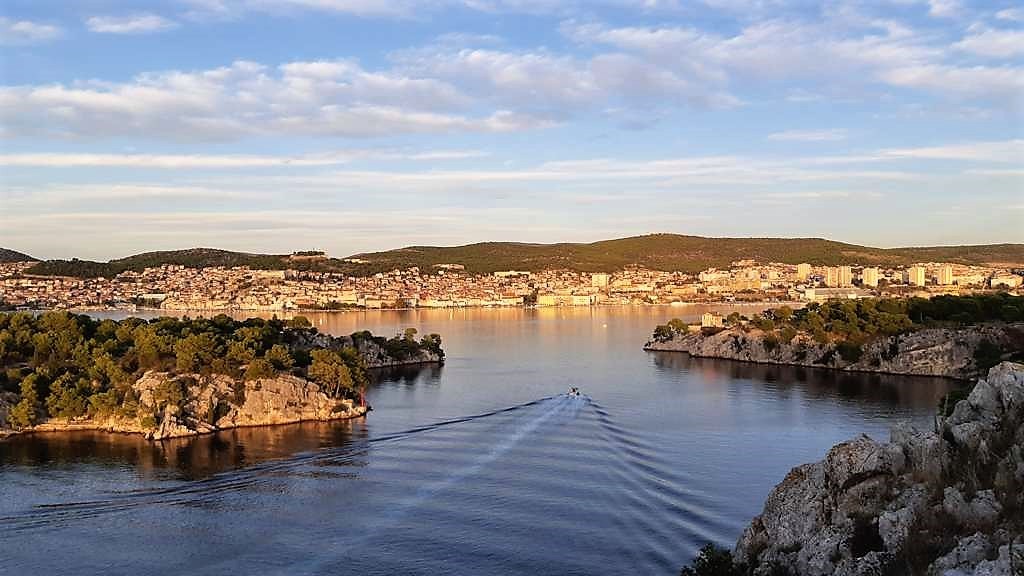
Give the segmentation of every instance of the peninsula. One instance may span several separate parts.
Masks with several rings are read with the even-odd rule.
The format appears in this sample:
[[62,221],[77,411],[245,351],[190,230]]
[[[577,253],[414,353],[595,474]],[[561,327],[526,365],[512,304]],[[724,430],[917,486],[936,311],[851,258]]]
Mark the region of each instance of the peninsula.
[[113,322],[59,311],[36,315],[24,313],[0,314],[0,436],[23,432],[90,429],[142,434],[153,440],[206,433],[235,427],[349,418],[364,415],[367,408],[361,397],[372,376],[372,369],[411,364],[441,363],[444,358],[440,335],[432,334],[417,339],[417,330],[410,328],[390,339],[362,332],[339,338],[318,332],[305,318],[236,321],[225,315],[196,319],[164,317],[149,321],[133,318]]
[[708,313],[698,328],[676,319],[656,328],[644,350],[684,352],[690,355],[752,362],[822,367],[842,370],[937,376],[965,379],[977,377],[1002,360],[1024,360],[1024,297],[1001,294],[967,296],[939,296],[934,298],[833,300],[795,310],[785,306],[769,310],[751,319],[735,313],[725,318]]

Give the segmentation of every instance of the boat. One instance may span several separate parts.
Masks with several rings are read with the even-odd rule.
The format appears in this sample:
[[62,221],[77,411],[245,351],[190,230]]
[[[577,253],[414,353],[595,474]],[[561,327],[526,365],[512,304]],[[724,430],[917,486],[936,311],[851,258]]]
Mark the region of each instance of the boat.
[[570,387],[567,393],[568,396],[580,396],[580,392],[578,387]]

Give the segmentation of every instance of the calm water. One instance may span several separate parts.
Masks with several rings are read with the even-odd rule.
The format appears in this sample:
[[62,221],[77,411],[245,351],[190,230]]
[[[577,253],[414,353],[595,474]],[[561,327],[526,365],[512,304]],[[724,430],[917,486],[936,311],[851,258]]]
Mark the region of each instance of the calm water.
[[[772,488],[796,464],[819,459],[832,444],[861,433],[883,438],[896,419],[913,419],[928,426],[933,405],[951,384],[937,379],[861,375],[695,359],[676,354],[643,353],[641,346],[654,325],[674,316],[700,314],[696,307],[336,313],[310,316],[321,330],[342,334],[365,328],[389,334],[407,326],[443,334],[448,360],[443,367],[390,373],[367,395],[375,410],[367,418],[346,422],[243,429],[195,439],[150,443],[132,436],[85,433],[39,435],[0,442],[0,574],[587,574],[674,574],[706,540],[731,545]],[[560,394],[576,385],[588,396],[574,399]]]

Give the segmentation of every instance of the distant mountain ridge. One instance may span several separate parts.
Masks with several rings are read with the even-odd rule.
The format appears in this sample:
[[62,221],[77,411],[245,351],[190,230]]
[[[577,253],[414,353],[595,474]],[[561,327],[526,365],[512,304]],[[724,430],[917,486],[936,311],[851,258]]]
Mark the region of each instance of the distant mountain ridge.
[[863,264],[868,265],[905,265],[917,262],[937,261],[966,264],[1002,266],[1024,266],[1024,244],[1007,244],[893,248],[889,249],[869,247],[816,238],[715,238],[669,234],[654,234],[590,243],[533,244],[506,242],[489,242],[450,247],[412,246],[381,252],[357,254],[345,259],[330,258],[308,261],[291,260],[288,255],[254,254],[204,248],[144,253],[104,263],[79,260],[53,260],[40,263],[29,270],[30,274],[90,277],[101,276],[111,277],[126,270],[140,271],[147,267],[172,264],[198,268],[214,266],[247,266],[257,269],[295,269],[336,272],[359,276],[415,266],[427,271],[440,264],[461,264],[470,273],[488,273],[505,270],[536,271],[546,269],[567,269],[585,272],[613,271],[634,265],[660,270],[695,272],[712,267],[725,267],[734,261],[746,259],[793,264],[806,262],[817,265]]
[[26,254],[9,249],[0,247],[0,263],[21,262],[34,262],[39,260]]

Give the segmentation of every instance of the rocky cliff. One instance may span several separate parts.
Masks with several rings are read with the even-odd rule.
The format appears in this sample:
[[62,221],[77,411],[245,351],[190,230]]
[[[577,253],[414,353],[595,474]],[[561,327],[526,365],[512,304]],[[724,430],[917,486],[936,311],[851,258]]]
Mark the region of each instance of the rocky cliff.
[[758,329],[734,327],[709,335],[698,331],[678,336],[666,342],[650,341],[643,348],[654,351],[677,351],[700,357],[710,357],[754,362],[825,367],[853,371],[865,371],[912,375],[944,376],[958,378],[973,378],[980,372],[974,355],[983,342],[987,342],[1002,350],[1024,350],[1024,324],[987,324],[951,328],[930,328],[895,336],[879,338],[851,351],[843,351],[835,341],[823,345],[804,333],[799,333],[789,342],[783,342]]
[[740,571],[759,575],[790,574],[805,576],[911,574],[946,575],[1015,575],[1024,573],[1024,365],[1005,362],[992,369],[985,380],[979,381],[967,399],[958,403],[950,417],[937,423],[936,432],[897,425],[886,444],[863,436],[833,447],[823,461],[795,467],[768,497],[763,512],[750,523],[735,548],[734,559],[746,566]]

